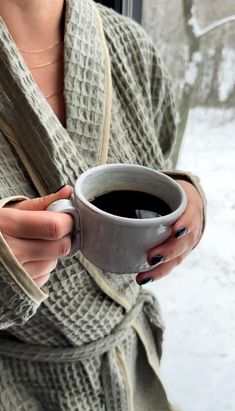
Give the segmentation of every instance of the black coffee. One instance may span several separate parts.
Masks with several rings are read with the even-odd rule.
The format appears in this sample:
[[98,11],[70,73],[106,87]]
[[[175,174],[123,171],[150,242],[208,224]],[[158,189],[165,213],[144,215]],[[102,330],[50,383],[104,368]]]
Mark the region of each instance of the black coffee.
[[143,192],[128,190],[121,190],[119,191],[114,191],[103,194],[90,201],[94,205],[98,208],[108,213],[123,217],[136,219],[151,218],[159,217],[168,214],[172,212],[168,204],[156,196]]

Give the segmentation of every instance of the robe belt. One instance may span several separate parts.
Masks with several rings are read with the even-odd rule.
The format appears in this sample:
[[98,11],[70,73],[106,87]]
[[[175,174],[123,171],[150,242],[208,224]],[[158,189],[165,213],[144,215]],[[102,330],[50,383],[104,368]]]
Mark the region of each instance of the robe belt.
[[116,347],[121,343],[132,324],[138,317],[142,310],[144,304],[148,304],[152,305],[154,302],[154,297],[150,295],[140,293],[136,303],[125,315],[122,321],[112,330],[110,334],[105,337],[99,339],[77,347],[50,347],[37,344],[31,344],[24,342],[13,341],[10,338],[0,337],[0,355],[27,361],[36,362],[63,363],[68,363],[85,360],[104,354],[111,349]]

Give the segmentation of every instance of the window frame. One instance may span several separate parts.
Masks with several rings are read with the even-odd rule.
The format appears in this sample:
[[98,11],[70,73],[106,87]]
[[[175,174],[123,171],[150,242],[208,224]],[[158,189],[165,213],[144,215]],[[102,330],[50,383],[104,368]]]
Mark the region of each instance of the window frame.
[[141,23],[142,15],[142,5],[143,1],[141,0],[122,0],[122,14],[131,18],[135,20],[140,23]]
[[142,15],[142,8],[143,0],[95,0],[98,2],[108,7],[112,8],[118,12],[123,15],[131,18],[135,20],[139,23],[141,23]]

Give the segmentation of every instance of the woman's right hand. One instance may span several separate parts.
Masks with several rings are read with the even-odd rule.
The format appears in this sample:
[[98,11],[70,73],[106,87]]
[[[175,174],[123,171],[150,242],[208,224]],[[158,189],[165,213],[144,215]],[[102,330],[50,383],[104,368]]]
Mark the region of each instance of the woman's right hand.
[[55,200],[71,198],[72,188],[66,185],[58,192],[47,196],[13,203],[8,203],[4,208],[0,209],[0,230],[11,250],[19,262],[39,287],[43,286],[48,280],[51,272],[57,265],[58,258],[69,254],[71,246],[71,238],[70,234],[73,227],[73,220],[70,215],[63,213],[56,213],[44,210]]

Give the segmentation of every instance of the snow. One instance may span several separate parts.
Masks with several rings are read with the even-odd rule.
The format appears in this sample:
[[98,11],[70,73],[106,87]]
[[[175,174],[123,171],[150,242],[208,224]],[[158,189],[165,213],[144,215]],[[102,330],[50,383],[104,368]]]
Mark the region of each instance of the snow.
[[[192,26],[193,32],[196,37],[200,37],[201,33],[201,31],[202,31],[198,21],[193,15],[192,16],[188,21],[188,25],[191,25]],[[192,14],[195,14],[194,13],[195,9],[193,6],[192,10]]]
[[235,85],[234,67],[235,63],[235,50],[227,47],[222,50],[222,59],[218,75],[218,92],[221,103],[222,102],[226,101],[229,97],[229,95],[233,92]]
[[202,56],[201,52],[198,51],[198,52],[193,53],[192,58],[188,65],[188,68],[185,75],[185,83],[191,86],[193,86],[196,82],[198,75],[198,64],[202,62],[203,59]]
[[235,114],[232,110],[206,109],[196,108],[190,112],[189,122],[178,168],[188,170],[199,176],[207,196],[208,206],[206,231],[200,244],[183,263],[180,267],[164,279],[146,286],[158,296],[161,305],[166,328],[162,366],[162,378],[167,390],[170,400],[184,411],[235,411],[235,248],[235,121]]

